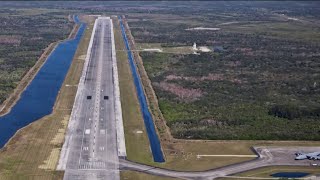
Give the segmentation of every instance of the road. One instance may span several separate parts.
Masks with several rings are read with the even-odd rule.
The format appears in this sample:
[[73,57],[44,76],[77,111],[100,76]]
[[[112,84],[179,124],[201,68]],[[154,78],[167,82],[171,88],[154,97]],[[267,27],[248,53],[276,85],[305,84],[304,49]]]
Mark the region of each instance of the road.
[[88,179],[93,180],[97,179],[110,180],[120,180],[119,169],[119,164],[117,136],[116,113],[115,101],[113,65],[114,65],[114,48],[112,26],[112,21],[108,18],[98,18],[95,23],[94,34],[93,32],[91,46],[88,51],[88,59],[85,65],[82,78],[80,81],[72,115],[68,127],[68,131],[59,162],[58,169],[65,170],[64,180]]
[[[130,170],[135,171],[142,172],[155,175],[160,176],[174,177],[184,179],[201,179],[208,180],[214,179],[220,177],[224,177],[231,176],[234,174],[258,168],[267,166],[284,165],[291,166],[289,165],[302,166],[310,166],[311,161],[307,160],[299,161],[294,160],[295,155],[293,154],[296,152],[310,152],[319,151],[320,147],[256,147],[255,150],[259,154],[259,158],[254,160],[223,167],[211,170],[199,172],[187,172],[170,170],[136,163],[122,159],[120,161],[120,168],[123,170]],[[318,176],[313,178],[319,178]]]

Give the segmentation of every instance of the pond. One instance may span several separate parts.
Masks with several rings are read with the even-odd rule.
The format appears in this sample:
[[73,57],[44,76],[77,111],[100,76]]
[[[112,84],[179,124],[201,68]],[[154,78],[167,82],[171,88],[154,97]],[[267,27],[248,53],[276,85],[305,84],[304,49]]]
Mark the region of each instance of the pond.
[[309,175],[309,173],[301,172],[281,172],[277,173],[271,174],[272,177],[285,178],[299,178],[304,177],[308,175]]

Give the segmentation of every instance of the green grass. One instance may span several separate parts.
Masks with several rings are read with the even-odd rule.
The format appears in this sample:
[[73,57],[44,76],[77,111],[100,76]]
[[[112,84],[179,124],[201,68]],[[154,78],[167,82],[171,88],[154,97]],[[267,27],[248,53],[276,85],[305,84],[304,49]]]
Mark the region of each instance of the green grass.
[[[272,178],[273,177],[269,175],[280,172],[304,172],[309,173],[312,175],[314,175],[320,173],[319,167],[297,166],[269,166],[271,167],[266,167],[260,168],[253,170],[247,171],[242,173],[236,174],[233,176],[250,177],[251,177],[251,179],[255,177],[270,178]],[[219,178],[219,180],[231,180],[236,178]],[[242,177],[241,179],[243,179]]]
[[177,178],[163,177],[152,175],[146,174],[141,172],[127,171],[121,171],[120,176],[121,180],[152,180],[150,179],[155,180],[178,180]]
[[[116,19],[114,22],[114,27],[115,41],[117,53],[117,59],[119,74],[119,80],[121,100],[123,119],[125,134],[126,147],[127,153],[127,158],[134,161],[145,163],[149,164],[153,162],[151,152],[149,147],[149,143],[141,113],[135,89],[131,72],[128,61],[127,53],[124,49],[124,44],[118,22]],[[137,133],[137,131],[143,131],[142,134]]]

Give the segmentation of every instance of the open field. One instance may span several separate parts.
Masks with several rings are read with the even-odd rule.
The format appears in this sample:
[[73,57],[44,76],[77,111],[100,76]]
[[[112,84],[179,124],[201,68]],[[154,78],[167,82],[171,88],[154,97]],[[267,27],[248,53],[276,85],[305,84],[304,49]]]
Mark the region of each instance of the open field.
[[141,172],[129,171],[121,171],[120,178],[121,176],[121,180],[151,180],[149,179],[156,180],[178,180],[177,178],[173,178],[163,177],[155,176],[147,174]]
[[254,170],[253,170],[239,174],[237,174],[237,176],[241,176],[248,177],[252,176],[255,177],[271,177],[270,174],[273,174],[279,172],[304,172],[312,174],[318,174],[320,171],[319,172],[319,167],[307,167],[299,166],[295,167],[285,166],[275,166],[273,167],[267,167]]
[[[273,177],[269,175],[280,172],[303,172],[310,173],[310,175],[320,174],[319,173],[319,168],[317,167],[306,167],[298,166],[294,167],[288,166],[272,166],[270,167],[266,167],[253,170],[245,172],[239,174],[235,174],[234,176],[238,176],[242,178],[238,178],[240,180],[247,179],[243,177],[248,177],[248,179],[254,179],[255,177],[262,178],[273,178]],[[218,178],[218,180],[236,180],[237,178],[230,178],[224,177],[226,178]]]
[[91,21],[78,48],[71,66],[59,94],[52,114],[32,123],[19,131],[15,135],[0,152],[0,179],[52,179],[54,180],[63,178],[63,172],[59,172],[55,170],[59,157],[60,149],[63,143],[65,131],[69,118],[73,104],[74,98],[77,88],[77,84],[81,74],[84,60],[93,25]]

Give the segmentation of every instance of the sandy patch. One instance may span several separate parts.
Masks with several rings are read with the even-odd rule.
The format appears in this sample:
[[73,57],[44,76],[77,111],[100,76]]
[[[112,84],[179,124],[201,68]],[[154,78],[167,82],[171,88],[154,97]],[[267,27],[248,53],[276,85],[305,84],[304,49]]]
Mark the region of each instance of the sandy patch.
[[219,24],[218,24],[215,26],[227,25],[239,23],[238,21],[230,21],[232,22],[227,22]]
[[207,46],[200,46],[199,49],[199,51],[204,52],[211,52],[211,48],[210,50]]
[[185,88],[181,86],[174,83],[170,83],[163,81],[164,82],[157,83],[153,83],[154,86],[158,87],[164,91],[170,92],[171,93],[175,95],[180,99],[187,102],[195,101],[196,100],[203,96],[204,92],[200,89]]
[[[59,159],[60,153],[61,148],[53,148],[49,156],[39,167],[41,169],[51,170],[55,170]],[[61,146],[64,141],[65,136],[65,132],[70,115],[66,115],[62,121],[62,126],[58,131],[54,138],[49,143],[55,146]]]
[[68,121],[70,117],[69,115],[67,116],[65,116],[62,122],[63,128],[62,126],[59,130],[58,128],[58,131],[55,137],[51,140],[51,144],[58,145],[64,142],[65,131],[68,123]]
[[170,75],[166,76],[166,80],[164,81],[173,80],[184,80],[193,82],[206,81],[206,80],[213,81],[224,81],[224,80],[239,84],[243,82],[240,79],[227,77],[225,75],[216,73],[210,73],[206,76],[196,77],[180,76],[174,75]]
[[299,21],[299,19],[297,18],[288,17],[287,19],[290,20]]
[[85,60],[86,56],[87,55],[82,55],[78,57],[78,59],[83,60]]
[[42,169],[50,170],[54,170],[56,169],[56,165],[57,165],[60,153],[60,148],[55,148],[51,151],[50,155],[47,160],[44,161],[44,164],[40,165],[39,168]]
[[143,49],[143,51],[154,52],[163,52],[163,50],[158,48],[149,48],[147,49]]
[[188,31],[193,30],[204,30],[217,31],[221,29],[222,28],[213,28],[199,27],[195,27],[197,28],[192,28],[184,29]]

